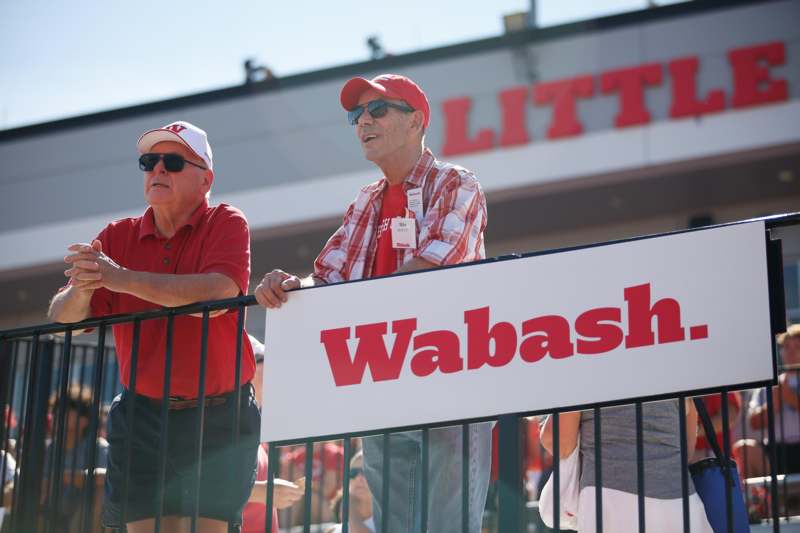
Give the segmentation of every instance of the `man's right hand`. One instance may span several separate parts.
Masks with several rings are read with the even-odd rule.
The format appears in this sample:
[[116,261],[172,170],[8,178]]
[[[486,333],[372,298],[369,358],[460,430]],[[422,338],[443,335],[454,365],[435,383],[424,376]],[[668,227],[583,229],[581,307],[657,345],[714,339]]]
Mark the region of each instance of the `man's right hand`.
[[269,309],[280,308],[288,299],[287,291],[301,287],[301,281],[297,276],[290,274],[278,269],[276,269],[266,274],[253,293],[259,304]]

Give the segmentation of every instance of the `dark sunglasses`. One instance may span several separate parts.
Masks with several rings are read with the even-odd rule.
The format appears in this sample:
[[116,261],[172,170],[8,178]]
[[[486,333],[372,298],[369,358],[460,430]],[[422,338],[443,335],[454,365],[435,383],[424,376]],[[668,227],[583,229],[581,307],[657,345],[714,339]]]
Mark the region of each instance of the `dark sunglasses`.
[[414,109],[404,104],[399,104],[382,100],[373,100],[364,105],[358,106],[348,111],[347,115],[349,123],[352,125],[356,124],[366,108],[372,118],[381,118],[387,114],[389,108],[394,108],[407,113],[413,112]]
[[364,472],[362,468],[356,467],[350,467],[349,477],[351,480],[354,479],[360,475],[363,475]]
[[186,163],[205,170],[208,168],[188,160],[179,154],[171,153],[164,154],[156,153],[144,153],[139,158],[139,168],[143,171],[152,171],[159,161],[163,159],[165,169],[169,172],[178,172],[182,171]]

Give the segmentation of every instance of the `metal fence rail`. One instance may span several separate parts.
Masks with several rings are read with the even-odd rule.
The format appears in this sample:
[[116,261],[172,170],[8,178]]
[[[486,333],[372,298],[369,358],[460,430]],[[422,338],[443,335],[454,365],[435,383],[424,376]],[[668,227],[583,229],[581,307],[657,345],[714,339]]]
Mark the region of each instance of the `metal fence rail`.
[[[97,484],[99,449],[97,444],[105,429],[105,409],[121,389],[115,350],[107,344],[110,326],[132,322],[134,329],[128,394],[136,396],[136,372],[142,324],[148,321],[164,321],[166,333],[163,397],[169,397],[175,317],[201,313],[200,375],[197,386],[196,461],[194,480],[199,480],[203,466],[204,407],[209,320],[213,311],[224,310],[237,313],[236,382],[231,442],[237,442],[241,420],[241,384],[239,378],[242,365],[245,308],[256,303],[252,295],[134,314],[92,318],[77,324],[47,324],[0,331],[0,407],[7,415],[0,432],[4,466],[11,466],[11,457],[17,458],[16,468],[3,467],[0,477],[4,489],[3,506],[9,511],[4,524],[11,531],[95,531],[100,488]],[[498,436],[497,479],[484,521],[485,530],[507,533],[544,530],[525,490],[523,461],[529,452],[522,447],[520,427],[527,417],[552,416],[554,450],[560,449],[560,420],[567,411],[586,410],[594,414],[595,485],[602,488],[604,472],[603,409],[623,405],[634,405],[635,451],[634,465],[637,491],[637,517],[630,517],[640,532],[646,531],[646,469],[644,446],[645,405],[658,401],[677,401],[678,409],[682,493],[683,531],[690,531],[687,431],[685,403],[687,393],[596,404],[564,406],[552,412],[510,413],[494,419]],[[748,424],[746,401],[741,401],[741,437],[767,444],[759,466],[767,474],[744,480],[744,495],[755,522],[766,522],[775,532],[795,518],[800,482],[796,476],[778,474],[775,442],[783,442],[787,421],[775,414],[783,411],[783,404],[773,405],[772,382],[748,384],[749,388],[763,388],[768,423],[756,432]],[[327,514],[322,506],[327,503],[324,441],[318,438],[270,443],[264,531],[272,532],[275,478],[283,476],[294,480],[299,472],[289,453],[304,450],[302,473],[306,478],[301,521],[295,508],[280,514],[287,530],[295,523],[305,533],[322,530]],[[462,470],[461,515],[452,517],[468,533],[469,500],[468,495],[470,423],[488,421],[479,419],[325,437],[336,442],[342,451],[332,474],[341,493],[341,530],[346,533],[353,505],[348,488],[351,475],[351,459],[357,448],[356,438],[380,434],[386,453],[394,433],[412,430],[421,432],[423,474],[421,479],[423,502],[429,494],[430,433],[444,426],[461,427]],[[156,496],[156,531],[162,530],[169,414],[166,401],[160,407],[159,480]],[[88,424],[84,438],[91,443],[84,465],[77,454],[78,426],[70,428],[68,409],[76,407],[72,392],[87,396]],[[735,390],[726,387],[691,392],[720,395],[724,455],[732,456],[729,394]],[[552,459],[555,530],[559,528],[560,457],[557,452]],[[127,482],[130,478],[131,437],[126,444],[125,492],[121,512],[121,523],[127,522]],[[604,491],[595,490],[595,531],[603,531]],[[389,460],[383,462],[383,491],[375,496],[386,506],[389,498],[388,481],[392,474]],[[770,228],[800,224],[799,215],[767,218]],[[91,344],[75,342],[74,333],[89,328],[97,329],[96,341]],[[201,487],[196,482],[193,498],[192,531],[196,531]],[[732,493],[726,492],[727,514],[731,525]],[[129,428],[135,424],[137,413],[132,409],[127,412]],[[741,468],[744,477],[752,465],[746,455]],[[773,316],[773,329],[781,331],[781,318]],[[782,446],[782,465],[788,464],[787,448]],[[777,368],[798,376],[797,367]],[[422,505],[423,531],[429,509]],[[322,471],[316,481],[314,473],[316,461]],[[65,527],[64,516],[76,522]]]

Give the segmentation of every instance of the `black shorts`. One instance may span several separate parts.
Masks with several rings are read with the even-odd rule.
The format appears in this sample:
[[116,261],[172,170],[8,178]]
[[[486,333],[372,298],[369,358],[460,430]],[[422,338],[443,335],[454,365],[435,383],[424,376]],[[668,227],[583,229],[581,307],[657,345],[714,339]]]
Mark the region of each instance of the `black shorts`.
[[[260,415],[251,384],[242,387],[240,434],[238,446],[233,439],[235,393],[227,394],[225,404],[205,406],[204,428],[198,516],[240,524],[242,509],[248,498],[255,479],[260,431]],[[127,416],[131,405],[135,404],[128,496],[124,520],[130,522],[156,517],[157,511],[156,497],[159,480],[159,454],[163,437],[161,431],[161,406],[150,399],[124,391],[113,402],[109,412],[108,429],[109,452],[103,513],[103,526],[122,527],[122,505],[126,455],[126,439],[129,433]],[[197,412],[195,408],[169,411],[164,494],[162,516],[193,516],[195,506],[198,429]]]
[[[776,443],[775,449],[777,461],[776,470],[778,474],[791,474],[800,473],[800,443]],[[765,444],[764,449],[768,459],[770,456],[770,449]]]

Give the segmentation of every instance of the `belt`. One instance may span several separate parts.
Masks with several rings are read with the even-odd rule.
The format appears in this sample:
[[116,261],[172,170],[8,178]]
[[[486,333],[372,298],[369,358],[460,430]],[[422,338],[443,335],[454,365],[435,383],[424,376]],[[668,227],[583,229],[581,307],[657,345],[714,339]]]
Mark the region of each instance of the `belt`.
[[[194,408],[198,407],[200,403],[197,398],[185,398],[173,396],[167,398],[168,410],[181,410]],[[224,404],[230,399],[235,401],[236,390],[216,396],[208,396],[204,398],[203,405],[207,407],[216,406]],[[161,398],[154,398],[138,395],[134,395],[138,398],[143,399],[155,406],[162,406],[163,402]],[[242,397],[246,397],[248,394],[252,394],[252,386],[249,382],[244,384],[241,388]]]
[[[199,405],[199,399],[187,399],[174,397],[170,397],[168,400],[168,410],[180,410],[194,408]],[[221,405],[227,402],[227,397],[218,397],[206,397],[203,402],[206,407]],[[162,403],[156,400],[156,403]]]

